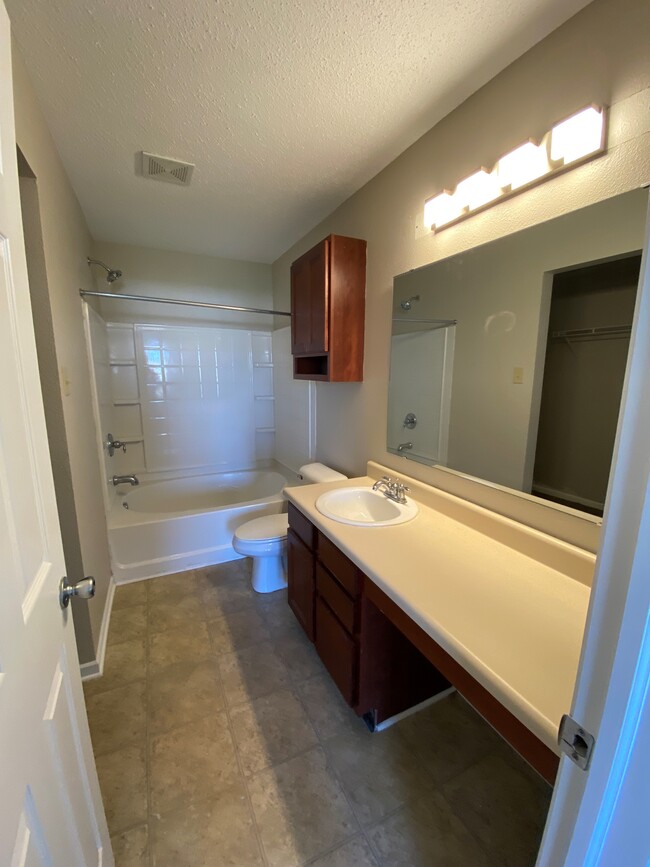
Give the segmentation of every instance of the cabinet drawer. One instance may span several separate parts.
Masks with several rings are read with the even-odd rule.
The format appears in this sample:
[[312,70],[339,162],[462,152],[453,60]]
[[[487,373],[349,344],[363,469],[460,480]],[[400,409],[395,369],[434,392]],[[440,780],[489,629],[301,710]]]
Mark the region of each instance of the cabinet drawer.
[[353,598],[357,598],[361,592],[362,580],[362,572],[325,536],[319,531],[317,545],[317,555],[319,560]]
[[357,681],[358,648],[356,643],[347,633],[325,602],[320,598],[316,599],[316,649],[321,659],[347,703],[352,706],[356,703]]
[[320,563],[316,565],[316,585],[318,594],[322,597],[344,626],[351,634],[355,634],[358,620],[356,610],[359,603],[356,603],[323,567]]
[[314,641],[314,608],[315,598],[314,557],[313,552],[307,548],[290,528],[287,539],[288,567],[288,603],[310,640]]
[[302,541],[307,547],[313,550],[315,546],[315,528],[307,518],[291,503],[289,503],[288,512],[289,526],[293,531]]

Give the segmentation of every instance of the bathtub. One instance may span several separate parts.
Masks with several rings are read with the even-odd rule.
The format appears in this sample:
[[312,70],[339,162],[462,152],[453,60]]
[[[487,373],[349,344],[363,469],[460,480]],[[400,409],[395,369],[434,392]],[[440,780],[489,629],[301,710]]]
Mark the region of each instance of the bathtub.
[[232,472],[147,482],[125,491],[121,488],[108,520],[109,538],[115,583],[123,583],[220,563],[241,558],[232,547],[232,536],[237,527],[252,518],[286,511],[286,501],[281,490],[287,484],[300,484],[299,478],[283,467],[279,469]]

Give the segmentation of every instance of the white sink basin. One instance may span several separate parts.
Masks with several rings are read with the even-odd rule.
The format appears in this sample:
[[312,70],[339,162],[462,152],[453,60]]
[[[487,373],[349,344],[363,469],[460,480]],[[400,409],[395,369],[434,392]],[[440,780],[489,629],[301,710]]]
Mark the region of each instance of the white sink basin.
[[412,500],[405,504],[400,504],[387,498],[382,491],[373,491],[371,487],[348,487],[331,490],[321,495],[316,501],[315,505],[319,512],[325,516],[341,523],[359,526],[380,527],[401,524],[414,518],[418,513],[418,507]]

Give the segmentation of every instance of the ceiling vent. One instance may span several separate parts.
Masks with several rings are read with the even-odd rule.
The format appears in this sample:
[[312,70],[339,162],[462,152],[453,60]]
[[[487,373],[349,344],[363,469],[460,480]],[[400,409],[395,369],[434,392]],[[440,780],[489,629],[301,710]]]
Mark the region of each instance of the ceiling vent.
[[186,162],[149,153],[142,151],[142,175],[146,178],[184,186],[189,186],[191,179],[194,165]]

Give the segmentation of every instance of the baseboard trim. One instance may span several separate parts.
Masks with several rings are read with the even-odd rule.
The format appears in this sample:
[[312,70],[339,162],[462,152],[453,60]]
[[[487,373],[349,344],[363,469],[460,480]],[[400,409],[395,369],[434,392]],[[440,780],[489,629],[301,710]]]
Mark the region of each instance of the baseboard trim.
[[82,681],[89,680],[99,677],[103,674],[106,650],[110,621],[116,586],[114,576],[111,576],[105,605],[102,620],[96,654],[96,659],[80,665],[81,677]]
[[92,661],[80,664],[80,672],[82,681],[90,680],[100,676],[101,672],[97,660],[92,660]]
[[375,732],[380,732],[390,727],[401,720],[406,718],[432,705],[445,698],[457,690],[452,686],[431,697],[395,715],[384,720],[375,727]]

